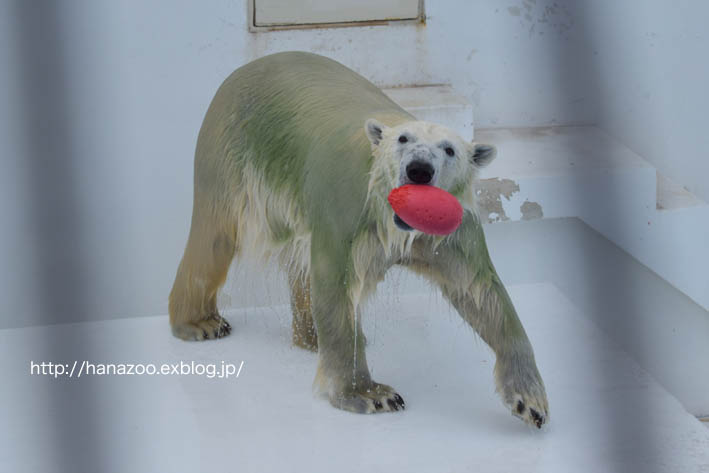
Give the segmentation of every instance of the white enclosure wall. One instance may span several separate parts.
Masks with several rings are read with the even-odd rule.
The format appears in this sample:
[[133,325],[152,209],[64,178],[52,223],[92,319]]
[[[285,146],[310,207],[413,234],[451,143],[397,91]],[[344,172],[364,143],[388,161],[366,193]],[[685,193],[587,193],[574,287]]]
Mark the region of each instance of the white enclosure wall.
[[[704,90],[709,67],[703,57],[709,48],[704,19],[709,17],[709,6],[701,2],[579,2],[523,1],[515,2],[448,0],[427,2],[425,26],[420,24],[248,33],[247,0],[199,3],[164,1],[0,2],[0,156],[0,260],[6,270],[0,272],[0,327],[167,313],[167,296],[187,235],[191,210],[193,150],[201,120],[218,85],[235,68],[262,55],[285,50],[308,50],[337,59],[382,86],[449,83],[474,104],[476,127],[525,126],[596,123],[649,160],[661,172],[709,201],[708,134],[702,129],[709,99]],[[284,293],[263,288],[267,278],[237,279],[227,287],[224,303],[239,306],[286,300]],[[51,312],[38,303],[38,294],[52,286]],[[54,243],[46,252],[37,251],[46,240]]]
[[589,44],[592,50],[593,82],[597,82],[598,124],[653,164],[659,172],[683,186],[709,203],[709,134],[707,130],[709,59],[709,2],[683,0],[668,2],[661,1],[627,0],[622,1],[604,0],[583,3],[583,18],[586,23]]
[[[166,314],[168,293],[187,237],[191,212],[193,152],[201,120],[218,85],[234,68],[265,54],[286,50],[307,50],[339,60],[382,86],[448,83],[474,103],[477,127],[592,123],[596,114],[596,97],[592,96],[586,59],[591,53],[585,31],[580,28],[578,2],[512,2],[452,0],[427,2],[427,24],[248,33],[246,0],[194,1],[104,1],[24,2],[0,2],[0,112],[0,216],[0,259],[7,270],[0,272],[0,327],[16,327],[40,323]],[[225,300],[235,306],[258,304],[268,292],[258,280],[229,286]],[[37,298],[50,287],[51,298],[41,305]],[[41,200],[36,190],[41,187],[50,198]],[[280,293],[268,297],[285,300]]]

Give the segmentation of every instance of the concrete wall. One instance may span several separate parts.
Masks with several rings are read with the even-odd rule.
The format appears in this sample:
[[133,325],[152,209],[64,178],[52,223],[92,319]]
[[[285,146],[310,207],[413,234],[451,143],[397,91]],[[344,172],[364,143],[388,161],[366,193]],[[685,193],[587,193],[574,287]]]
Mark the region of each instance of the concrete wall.
[[[478,126],[518,126],[590,122],[595,115],[595,103],[585,86],[584,37],[576,33],[577,12],[539,0],[535,3],[455,0],[427,2],[427,24],[248,33],[246,20],[247,0],[193,1],[100,1],[28,2],[0,2],[0,120],[0,213],[3,223],[0,232],[0,327],[145,315],[166,314],[169,289],[186,240],[191,212],[193,151],[201,120],[218,85],[233,69],[259,56],[282,50],[308,50],[336,58],[382,86],[439,83],[449,83],[475,103]],[[261,275],[229,283],[222,303],[237,306],[283,300],[284,295]]]
[[598,125],[603,128],[649,161],[662,173],[709,203],[709,135],[707,128],[709,65],[707,54],[709,47],[709,31],[706,26],[709,15],[709,2],[682,0],[670,2],[634,0],[619,1],[605,0],[583,3],[582,15],[585,20],[587,41],[592,50],[593,74],[588,80],[597,85],[598,113]]
[[[709,135],[702,129],[709,98],[704,92],[709,66],[702,58],[709,41],[703,22],[709,7],[700,2],[558,2],[468,2],[460,0],[428,2],[426,27],[413,25],[248,33],[245,0],[214,2],[78,2],[3,2],[0,6],[0,58],[5,66],[0,72],[0,166],[0,211],[4,222],[0,231],[0,327],[40,322],[165,313],[166,294],[187,234],[191,203],[192,153],[201,118],[217,86],[234,68],[264,54],[289,49],[311,50],[338,59],[383,86],[448,83],[474,103],[477,127],[596,123],[647,159],[663,173],[708,201]],[[261,282],[244,291],[242,280],[231,284],[231,304],[264,303]],[[39,293],[50,289],[51,312],[38,303]]]
[[[709,201],[708,134],[703,131],[703,113],[709,106],[709,96],[704,92],[709,66],[702,58],[709,45],[704,23],[709,7],[699,1],[661,2],[482,1],[446,0],[427,2],[427,24],[248,33],[245,0],[228,0],[200,3],[167,1],[0,2],[0,152],[0,327],[166,313],[167,294],[187,236],[191,207],[192,155],[201,119],[218,85],[235,67],[271,52],[296,49],[313,51],[341,61],[382,86],[448,83],[474,103],[477,127],[596,123],[651,162],[659,171]],[[233,277],[229,283],[222,303],[237,306],[284,301],[284,294],[268,273],[255,278]]]

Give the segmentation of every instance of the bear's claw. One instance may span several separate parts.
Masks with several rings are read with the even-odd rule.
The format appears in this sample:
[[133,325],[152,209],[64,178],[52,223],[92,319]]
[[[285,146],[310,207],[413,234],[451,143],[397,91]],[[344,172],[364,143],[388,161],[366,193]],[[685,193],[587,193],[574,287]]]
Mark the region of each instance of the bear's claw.
[[198,341],[221,338],[225,337],[231,333],[232,328],[228,321],[218,314],[214,314],[205,320],[194,321],[172,325],[172,332],[174,336],[181,339],[191,341]]
[[549,418],[549,410],[544,385],[532,358],[522,357],[516,357],[509,359],[501,358],[497,360],[495,371],[497,390],[505,404],[510,410],[513,416],[517,417],[529,424],[541,429],[543,425],[547,423]]
[[369,414],[370,413],[393,412],[405,409],[405,403],[402,397],[391,387],[383,384],[373,383],[373,386],[368,390],[361,392],[350,393],[332,398],[330,402],[335,407],[352,412]]
[[542,425],[546,422],[547,418],[547,414],[542,414],[532,407],[528,408],[523,401],[518,399],[515,409],[513,411],[513,415],[523,420],[527,423],[531,424],[541,429]]

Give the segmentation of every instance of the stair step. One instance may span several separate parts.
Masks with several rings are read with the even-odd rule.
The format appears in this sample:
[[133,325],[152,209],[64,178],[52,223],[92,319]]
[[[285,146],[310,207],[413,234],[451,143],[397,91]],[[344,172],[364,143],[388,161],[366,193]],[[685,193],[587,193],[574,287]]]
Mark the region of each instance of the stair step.
[[[477,130],[475,141],[497,145],[498,157],[481,175],[481,199],[483,217],[490,222],[509,220],[523,220],[544,217],[574,217],[598,210],[621,206],[629,211],[650,206],[655,207],[656,179],[655,169],[639,156],[598,128],[590,126],[569,126],[537,128]],[[623,195],[614,195],[608,190],[615,190]]]
[[657,175],[657,210],[672,210],[707,205],[704,201],[692,193],[682,186],[669,179],[658,172]]
[[709,309],[709,282],[698,262],[709,260],[709,205],[656,172],[655,168],[641,157],[603,131],[593,126],[477,130],[476,141],[492,143],[498,147],[498,158],[484,171],[478,192],[478,200],[482,218],[488,222],[563,217],[578,217],[654,271],[705,309]]
[[454,130],[465,140],[472,141],[473,135],[473,106],[468,99],[457,93],[448,85],[427,85],[419,86],[387,88],[382,91],[403,108],[420,120],[442,124]]

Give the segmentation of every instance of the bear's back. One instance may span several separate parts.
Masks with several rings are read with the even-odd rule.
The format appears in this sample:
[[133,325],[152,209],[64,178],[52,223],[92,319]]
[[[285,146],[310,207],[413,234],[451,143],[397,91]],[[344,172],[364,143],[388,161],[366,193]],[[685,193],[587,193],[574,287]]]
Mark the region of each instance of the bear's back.
[[209,108],[200,131],[195,160],[195,179],[210,187],[229,188],[232,183],[242,181],[233,175],[243,169],[252,168],[259,173],[272,191],[285,191],[302,206],[313,210],[324,202],[341,199],[348,200],[340,207],[352,209],[352,213],[360,212],[365,200],[371,159],[370,144],[364,132],[365,120],[375,118],[390,126],[415,119],[369,81],[336,61],[314,54],[302,52],[283,52],[260,58],[237,69],[222,83]]
[[246,138],[250,143],[258,145],[269,143],[279,146],[279,135],[285,135],[297,145],[309,146],[313,141],[327,141],[334,136],[334,146],[344,136],[350,136],[361,131],[367,118],[378,116],[388,116],[389,120],[397,122],[414,119],[368,80],[336,61],[315,54],[302,52],[283,52],[260,58],[237,69],[223,83],[212,101],[203,126],[229,131],[230,136],[241,139]]
[[[253,112],[268,115],[271,108],[278,114],[287,111],[298,117],[299,121],[311,125],[329,128],[333,126],[346,126],[352,123],[359,127],[363,126],[363,120],[379,112],[409,115],[364,77],[332,59],[306,52],[283,52],[260,58],[238,69],[225,81],[217,95],[223,90],[236,103],[244,105],[239,110],[241,117],[257,118]],[[246,95],[250,100],[244,101]]]

